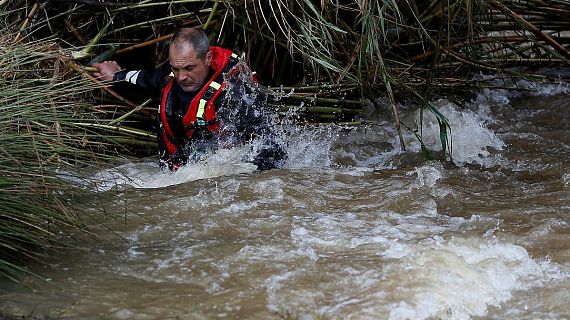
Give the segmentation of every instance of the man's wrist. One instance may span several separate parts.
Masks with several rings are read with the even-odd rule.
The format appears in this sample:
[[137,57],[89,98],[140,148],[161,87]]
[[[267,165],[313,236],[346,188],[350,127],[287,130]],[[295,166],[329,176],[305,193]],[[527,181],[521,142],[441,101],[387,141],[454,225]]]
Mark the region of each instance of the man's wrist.
[[126,80],[125,79],[126,72],[123,69],[122,71],[118,71],[114,73],[112,78],[113,82],[120,81]]

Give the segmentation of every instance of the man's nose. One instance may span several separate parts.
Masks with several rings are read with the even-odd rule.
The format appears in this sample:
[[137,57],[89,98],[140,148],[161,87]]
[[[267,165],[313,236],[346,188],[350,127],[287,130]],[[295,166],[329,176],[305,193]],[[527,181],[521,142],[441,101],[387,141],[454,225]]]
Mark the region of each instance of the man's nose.
[[182,71],[181,70],[178,74],[177,80],[179,81],[183,81],[187,79],[188,78],[188,74],[186,72]]

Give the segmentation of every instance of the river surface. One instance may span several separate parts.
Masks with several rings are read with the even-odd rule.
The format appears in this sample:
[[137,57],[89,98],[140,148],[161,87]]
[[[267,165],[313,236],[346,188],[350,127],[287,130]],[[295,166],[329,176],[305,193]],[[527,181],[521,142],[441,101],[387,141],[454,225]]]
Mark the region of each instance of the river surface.
[[[32,270],[49,280],[25,279],[29,289],[4,280],[0,284],[0,311],[5,314],[58,319],[570,319],[570,91],[566,84],[538,87],[536,93],[524,96],[489,90],[482,92],[463,109],[445,100],[433,101],[452,124],[453,161],[425,160],[412,135],[406,132],[407,150],[401,151],[392,123],[384,121],[390,113],[368,114],[374,124],[354,128],[322,127],[298,127],[288,130],[289,158],[284,168],[256,173],[236,150],[224,150],[204,163],[186,166],[175,173],[160,173],[154,161],[130,163],[100,174],[100,200],[92,211],[106,211],[107,220],[100,213],[101,224],[92,223],[97,239],[78,235],[73,241],[79,248],[50,256],[48,267],[32,266]],[[423,135],[429,147],[438,148],[438,131],[434,121],[427,117]],[[402,118],[410,124],[415,114],[403,108]]]

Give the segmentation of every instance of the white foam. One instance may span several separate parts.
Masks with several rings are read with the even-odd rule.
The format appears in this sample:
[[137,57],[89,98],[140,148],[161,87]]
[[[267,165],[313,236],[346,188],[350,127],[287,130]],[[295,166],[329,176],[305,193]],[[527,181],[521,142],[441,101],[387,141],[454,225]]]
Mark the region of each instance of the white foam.
[[260,181],[256,181],[252,188],[255,193],[260,195],[261,201],[266,202],[274,202],[278,203],[282,201],[285,197],[284,190],[284,182],[279,178],[275,177],[269,179]]
[[506,90],[485,88],[478,92],[474,102],[483,105],[495,104],[500,105],[506,105],[510,104],[510,97],[513,98],[513,95]]
[[419,241],[393,243],[381,256],[387,260],[378,263],[378,269],[322,270],[312,265],[271,276],[265,283],[267,291],[267,306],[269,310],[296,318],[309,319],[332,317],[362,319],[467,319],[485,315],[490,306],[498,306],[510,299],[515,291],[542,285],[561,278],[560,267],[548,261],[538,262],[532,259],[524,248],[493,239],[467,238],[453,238],[446,240],[440,236]]
[[[489,306],[497,306],[510,299],[514,291],[539,285],[554,278],[546,271],[553,266],[548,263],[544,265],[532,259],[522,247],[493,240],[467,239],[454,238],[443,243],[429,240],[421,243],[422,247],[414,246],[409,256],[399,262],[406,266],[403,277],[420,283],[420,287],[409,291],[412,295],[412,299],[393,303],[389,319],[426,319],[431,317],[443,319],[468,319],[474,316],[484,316]],[[408,279],[405,284],[412,286]]]
[[[467,109],[461,109],[451,102],[445,100],[441,100],[437,102],[437,110],[444,115],[447,119],[451,128],[451,143],[452,159],[455,164],[462,165],[468,163],[476,163],[485,165],[485,161],[490,155],[490,149],[500,150],[506,145],[496,134],[486,127],[484,119],[472,111]],[[435,116],[428,111],[425,111],[423,117],[423,129],[422,139],[425,145],[431,150],[442,150],[440,138],[440,129]],[[419,151],[421,147],[414,136],[407,135],[408,143],[414,150]],[[417,116],[419,120],[419,112]]]
[[92,179],[98,191],[105,191],[115,187],[122,188],[125,186],[129,186],[142,189],[149,188],[160,188],[168,186],[180,184],[191,181],[228,175],[252,172],[256,170],[256,166],[243,160],[247,157],[248,150],[246,146],[241,148],[225,149],[219,150],[204,161],[196,163],[190,163],[179,168],[176,172],[162,171],[159,169],[157,161],[149,161],[136,163],[132,162],[124,164],[108,170],[103,170],[97,173]]
[[511,299],[516,291],[546,285],[568,276],[557,263],[534,260],[523,247],[501,240],[498,236],[472,237],[464,238],[456,237],[446,238],[445,234],[451,231],[455,234],[476,224],[483,230],[497,228],[501,220],[472,215],[469,219],[458,217],[437,217],[421,212],[415,214],[380,214],[374,221],[360,220],[357,214],[331,215],[320,215],[310,220],[299,218],[293,226],[291,239],[298,250],[288,250],[295,252],[311,249],[313,262],[330,257],[356,257],[357,261],[368,261],[369,266],[376,264],[377,268],[344,267],[339,269],[331,268],[325,264],[303,263],[297,261],[295,271],[287,268],[280,273],[270,277],[265,283],[268,294],[267,306],[270,310],[302,319],[312,319],[323,317],[366,319],[465,319],[486,315],[490,306],[498,306]]
[[416,188],[426,187],[433,188],[439,179],[443,178],[442,168],[436,168],[435,166],[427,165],[416,168],[417,178],[415,186]]
[[313,127],[291,126],[286,129],[287,131],[286,137],[288,158],[284,167],[291,169],[308,168],[329,167],[331,164],[330,153],[332,144],[336,138],[337,128],[331,126],[327,127]]
[[497,77],[494,75],[485,75],[481,74],[475,77],[476,80],[490,80],[490,83],[499,87],[505,87],[511,89],[493,89],[485,88],[479,92],[476,101],[486,104],[489,103],[493,103],[503,105],[509,104],[511,99],[520,97],[524,95],[543,96],[551,96],[570,92],[570,88],[569,84],[561,80],[554,82],[536,82],[523,79],[519,79],[513,82],[512,79],[503,77]]

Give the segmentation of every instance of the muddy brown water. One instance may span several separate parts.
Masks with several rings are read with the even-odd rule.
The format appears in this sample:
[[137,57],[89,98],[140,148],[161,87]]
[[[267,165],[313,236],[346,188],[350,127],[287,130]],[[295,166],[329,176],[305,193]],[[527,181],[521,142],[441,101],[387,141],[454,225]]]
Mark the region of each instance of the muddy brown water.
[[[50,267],[35,266],[33,270],[50,280],[25,279],[31,290],[4,280],[0,284],[0,309],[4,314],[63,319],[570,319],[570,101],[566,86],[556,92],[520,97],[490,91],[479,96],[468,109],[461,109],[446,101],[436,102],[452,124],[454,163],[424,160],[410,136],[407,151],[400,151],[390,122],[355,129],[305,128],[288,137],[290,156],[285,168],[255,173],[246,163],[226,164],[233,154],[224,154],[206,164],[193,166],[172,175],[158,173],[155,162],[130,163],[116,169],[126,177],[121,197],[110,197],[111,191],[101,191],[101,208],[122,218],[104,220],[106,226],[93,226],[100,239],[80,238],[76,243],[81,249],[65,251],[49,258]],[[426,141],[437,140],[437,132],[429,122],[425,127]],[[110,184],[117,183],[110,175],[102,175]]]

